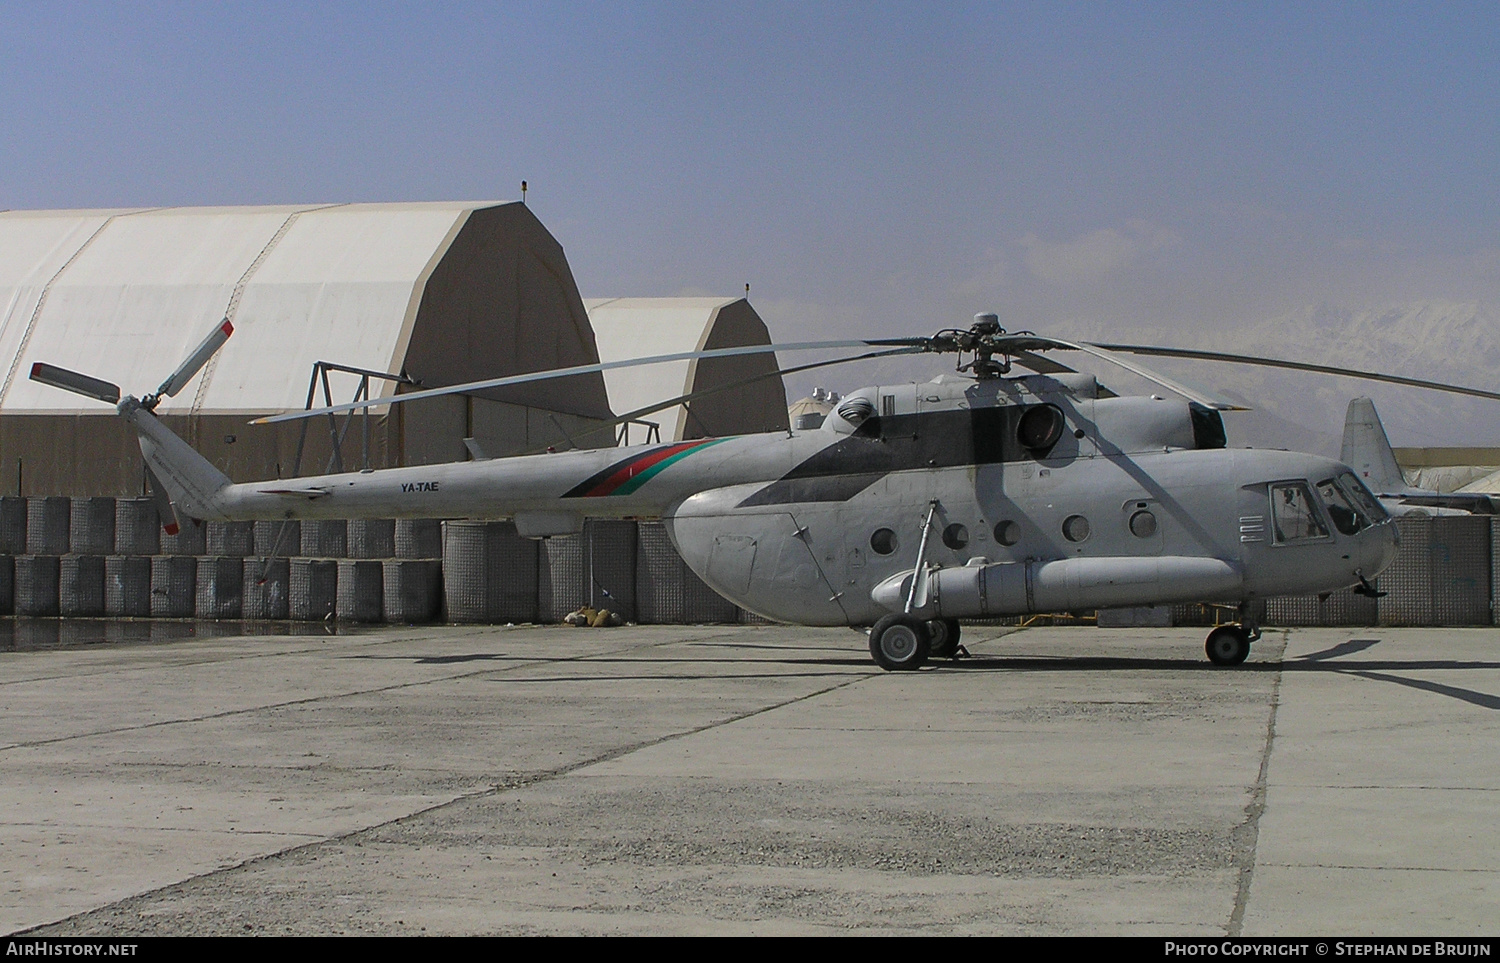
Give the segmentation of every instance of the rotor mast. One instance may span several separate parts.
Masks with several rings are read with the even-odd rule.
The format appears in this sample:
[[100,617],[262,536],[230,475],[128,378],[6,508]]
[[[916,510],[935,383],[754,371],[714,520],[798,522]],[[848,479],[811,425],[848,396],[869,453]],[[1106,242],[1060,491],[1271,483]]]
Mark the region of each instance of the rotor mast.
[[[952,329],[940,332],[927,341],[926,351],[970,353],[974,356],[969,362],[956,364],[956,370],[961,373],[968,371],[978,380],[996,379],[1009,373],[1012,363],[1010,354],[1001,346],[1008,333],[1000,326],[997,313],[983,312],[975,315],[973,324],[968,330]],[[1001,355],[1000,361],[994,357],[997,353]]]

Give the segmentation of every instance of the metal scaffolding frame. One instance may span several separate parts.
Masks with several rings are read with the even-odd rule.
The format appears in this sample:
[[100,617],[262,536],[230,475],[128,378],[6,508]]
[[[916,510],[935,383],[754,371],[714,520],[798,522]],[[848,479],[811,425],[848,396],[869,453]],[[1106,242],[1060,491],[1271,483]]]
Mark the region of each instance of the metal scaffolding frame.
[[[360,379],[350,403],[354,403],[370,399],[370,381],[372,378],[417,387],[421,383],[403,374],[394,374],[326,361],[318,361],[313,364],[304,410],[311,410],[320,384],[322,389],[324,407],[333,407],[334,402],[328,375],[330,371],[359,375]],[[369,405],[357,412],[346,412],[341,429],[338,415],[330,412],[327,416],[331,453],[322,473],[346,471],[343,459],[342,446],[357,416],[362,424],[361,470],[370,470],[371,414]],[[297,449],[291,472],[292,478],[299,475],[308,432],[312,419],[302,421]]]

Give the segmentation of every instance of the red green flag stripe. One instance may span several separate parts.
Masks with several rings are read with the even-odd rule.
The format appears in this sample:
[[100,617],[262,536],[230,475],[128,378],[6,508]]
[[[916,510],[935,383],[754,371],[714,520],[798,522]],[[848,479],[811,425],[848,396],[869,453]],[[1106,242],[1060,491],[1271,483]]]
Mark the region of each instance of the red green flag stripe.
[[627,495],[636,491],[659,472],[694,453],[717,444],[728,439],[704,439],[695,441],[677,443],[639,454],[610,466],[571,489],[562,496],[566,498]]

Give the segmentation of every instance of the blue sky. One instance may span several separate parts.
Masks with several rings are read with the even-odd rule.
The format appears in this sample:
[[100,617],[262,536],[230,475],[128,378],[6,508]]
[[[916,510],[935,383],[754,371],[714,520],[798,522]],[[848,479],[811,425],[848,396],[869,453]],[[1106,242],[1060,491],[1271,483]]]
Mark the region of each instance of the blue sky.
[[738,292],[750,280],[753,299],[779,338],[927,332],[993,308],[1010,328],[1158,336],[1183,344],[1232,343],[1237,329],[1324,305],[1357,312],[1389,303],[1466,302],[1493,319],[1499,286],[1500,6],[1479,3],[1173,4],[590,3],[270,4],[4,4],[0,42],[0,208],[511,198],[526,178],[533,207],[566,248],[585,297]]

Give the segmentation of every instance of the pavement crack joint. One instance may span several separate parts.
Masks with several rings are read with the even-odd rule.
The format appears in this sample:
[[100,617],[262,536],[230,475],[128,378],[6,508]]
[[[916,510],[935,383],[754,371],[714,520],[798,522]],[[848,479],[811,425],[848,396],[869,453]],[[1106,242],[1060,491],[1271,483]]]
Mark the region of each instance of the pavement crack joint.
[[[427,816],[457,803],[485,798],[551,781],[595,765],[612,761],[645,749],[732,724],[803,702],[884,674],[870,673],[853,677],[819,689],[698,726],[609,750],[589,758],[519,779],[512,779],[452,795],[445,799],[393,818],[222,865],[210,870],[183,878],[167,885],[132,893],[120,899],[62,918],[11,932],[10,936],[22,936],[42,928],[66,923],[72,919],[98,913],[132,900],[169,894],[196,882],[298,854],[331,843],[354,843],[360,836]],[[564,660],[541,660],[535,664],[557,661],[576,661],[581,656]],[[423,683],[408,683],[383,689],[402,688]],[[625,649],[651,646],[632,645]]]
[[1254,873],[1256,852],[1259,840],[1259,823],[1265,809],[1270,763],[1274,742],[1277,714],[1280,704],[1280,689],[1284,677],[1283,658],[1291,631],[1283,629],[1280,640],[1280,651],[1277,655],[1263,748],[1256,782],[1249,802],[1245,808],[1246,818],[1231,834],[1234,847],[1234,860],[1237,866],[1237,885],[1234,903],[1226,933],[1231,939],[1241,936]]
[[[30,748],[168,726],[188,724],[252,713],[309,705],[328,700],[336,700],[444,683],[476,676],[517,671],[557,663],[578,662],[618,655],[622,653],[676,643],[678,639],[662,642],[628,644],[615,649],[563,657],[522,659],[512,663],[497,665],[490,664],[463,672],[369,688],[326,693],[275,703],[258,704],[188,717],[174,718],[75,733],[49,738],[9,744],[0,747],[0,752],[24,748]],[[212,659],[207,664],[238,660],[243,657],[236,656],[229,660]],[[177,663],[173,667],[183,667],[194,663]]]
[[880,676],[872,673],[842,681],[805,694],[751,710],[699,726],[610,750],[590,758],[495,785],[490,791],[479,795],[488,795],[533,786],[565,776],[589,767],[618,759],[636,752],[719,728],[803,702],[817,697]]

